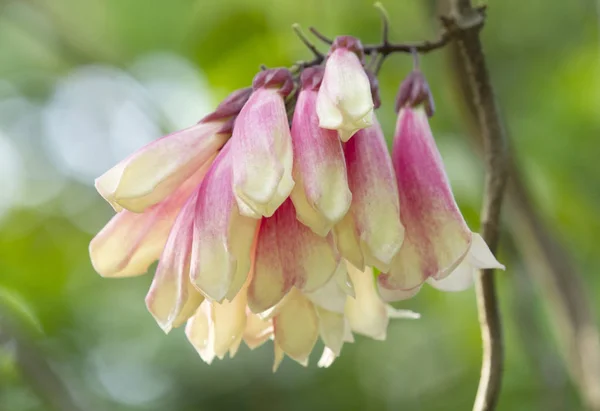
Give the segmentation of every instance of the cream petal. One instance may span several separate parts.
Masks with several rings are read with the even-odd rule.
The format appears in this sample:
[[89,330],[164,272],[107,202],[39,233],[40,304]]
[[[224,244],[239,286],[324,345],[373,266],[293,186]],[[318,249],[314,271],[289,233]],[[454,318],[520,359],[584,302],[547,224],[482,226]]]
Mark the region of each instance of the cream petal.
[[271,321],[260,318],[258,315],[247,311],[247,316],[246,327],[243,336],[244,341],[250,349],[255,349],[271,338],[273,334],[273,326]]
[[[365,265],[373,266],[382,271],[387,271],[392,260],[402,245],[404,234],[404,228],[400,220],[400,209],[397,186],[393,168],[383,133],[379,123],[375,120],[373,125],[356,133],[353,139],[344,145],[344,151],[347,164],[349,186],[353,194],[350,212],[354,222]],[[348,255],[343,256],[351,261],[355,257]]]
[[142,212],[147,208],[160,202],[172,193],[187,179],[212,158],[225,143],[229,136],[219,132],[224,122],[213,122],[201,123],[158,139],[133,154],[114,167],[96,180],[95,185],[100,194],[118,211],[123,208],[136,212]]
[[305,293],[306,297],[317,306],[318,306],[324,309],[338,313],[343,313],[346,301],[348,295],[354,296],[354,292],[352,284],[348,276],[347,271],[346,264],[341,262],[333,276],[326,284],[310,293]]
[[317,91],[310,89],[305,89],[300,92],[295,109],[291,130],[294,159],[293,174],[296,184],[291,196],[297,211],[298,219],[308,226],[316,233],[325,236],[332,226],[343,218],[350,206],[352,195],[348,187],[345,162],[342,147],[336,131],[320,128],[316,110]]
[[321,357],[320,358],[318,362],[318,367],[323,368],[327,368],[332,365],[332,364],[336,358],[336,354],[330,348],[326,347],[325,347]]
[[413,289],[430,277],[440,279],[447,275],[458,265],[469,249],[471,241],[471,233],[464,220],[453,197],[441,158],[430,130],[425,112],[421,109],[402,108],[399,114],[392,156],[397,178],[401,205],[401,218],[406,230],[404,243],[391,265],[389,272],[378,277],[381,287],[392,289]]
[[478,233],[472,233],[472,241],[468,257],[471,264],[475,267],[481,269],[492,269],[490,268],[505,270],[505,266],[499,263],[487,245],[484,239]]
[[181,209],[193,191],[202,180],[208,168],[208,163],[194,174],[171,195],[160,203],[147,209],[144,213],[139,214],[124,210],[115,215],[111,220],[92,240],[89,247],[90,257],[95,270],[104,277],[123,277],[139,275],[146,273],[149,266],[156,261],[162,252],[174,222]]
[[237,117],[232,137],[233,175],[233,183],[234,191],[240,210],[244,212],[249,208],[252,212],[247,216],[252,217],[256,215],[271,216],[279,206],[289,195],[294,185],[292,177],[292,168],[293,158],[291,138],[284,101],[278,90],[271,88],[260,88],[254,92]]
[[386,305],[380,298],[375,287],[375,281],[372,269],[368,268],[363,272],[349,265],[348,270],[349,275],[354,285],[356,298],[348,298],[346,301],[345,314],[352,331],[365,335],[377,340],[384,340],[386,336],[388,323],[388,314]]
[[180,212],[174,224],[161,257],[153,281],[146,299],[147,307],[163,330],[167,333],[174,327],[181,325],[193,314],[203,300],[203,296],[191,285],[189,278],[189,270],[193,223],[196,196],[192,195]]
[[214,351],[216,356],[221,359],[229,352],[232,347],[235,347],[234,351],[237,350],[237,346],[243,335],[246,325],[246,297],[245,292],[241,292],[230,302],[212,303],[212,315],[215,335],[214,340]]
[[214,329],[214,325],[211,312],[211,305],[209,301],[205,300],[200,306],[194,315],[187,321],[185,331],[188,340],[196,350],[204,362],[210,365],[215,357],[214,346],[214,340],[215,336]]
[[339,223],[334,226],[333,231],[336,247],[342,256],[359,270],[363,270],[365,267],[365,263],[360,244],[359,234],[357,230],[351,208],[343,219]]
[[282,348],[275,342],[274,343],[274,362],[272,370],[274,372],[276,372],[284,358],[285,354]]
[[339,357],[344,341],[344,335],[345,321],[344,314],[329,311],[319,307],[316,307],[316,309],[319,321],[319,334],[324,344],[329,348]]
[[319,323],[315,309],[313,305],[299,290],[294,288],[290,291],[285,304],[273,319],[275,342],[288,356],[303,365],[305,365],[319,335]]
[[323,286],[333,275],[339,263],[339,257],[334,249],[331,237],[324,238],[317,235],[295,218],[296,213],[292,203],[288,199],[277,211],[273,217],[262,220],[261,226],[257,242],[254,273],[248,292],[248,305],[253,312],[258,313],[266,310],[278,303],[290,289],[294,285],[305,292],[311,292]]
[[489,249],[482,237],[478,233],[473,233],[471,246],[467,255],[458,266],[457,268],[452,271],[450,275],[440,280],[436,280],[432,278],[428,279],[428,283],[434,287],[443,291],[456,292],[467,290],[472,287],[477,270],[487,268],[506,269],[503,265],[499,263]]
[[372,124],[373,110],[374,106],[371,91],[370,82],[359,59],[355,53],[344,48],[338,48],[328,57],[322,82],[318,95],[316,104],[320,127],[338,130],[342,141],[348,141],[357,130],[368,127]]
[[243,283],[250,269],[251,261],[251,251],[258,222],[257,220],[240,215],[231,188],[231,162],[228,144],[223,149],[214,162],[199,190],[196,204],[194,226],[190,276],[193,283],[209,298],[214,301],[221,301],[226,297],[232,298],[237,292]]

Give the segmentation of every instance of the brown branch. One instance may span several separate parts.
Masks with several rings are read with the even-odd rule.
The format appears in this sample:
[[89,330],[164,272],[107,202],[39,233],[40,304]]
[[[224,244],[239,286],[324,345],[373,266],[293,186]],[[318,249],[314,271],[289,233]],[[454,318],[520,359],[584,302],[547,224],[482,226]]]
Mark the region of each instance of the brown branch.
[[[580,273],[573,262],[571,256],[539,214],[539,209],[531,200],[528,188],[524,182],[516,160],[512,158],[508,165],[509,173],[509,182],[507,190],[507,223],[521,258],[525,262],[526,272],[533,278],[540,290],[543,304],[548,313],[549,322],[558,341],[566,367],[579,392],[586,409],[600,411],[600,333],[593,314],[593,309]],[[474,127],[473,138],[480,134],[480,126],[477,117],[477,108],[473,101],[472,91],[467,86],[469,74],[462,63],[463,57],[457,47],[451,47],[451,55],[457,82],[462,91],[464,105]],[[445,13],[450,0],[438,2],[438,12]],[[475,137],[475,141],[480,147],[481,141]]]
[[[492,88],[479,35],[484,19],[484,9],[476,9],[471,6],[470,0],[452,0],[450,14],[442,20],[448,32],[452,33],[461,58],[457,62],[467,74],[463,92],[472,98],[484,147],[484,157],[486,172],[483,205],[481,215],[481,234],[493,253],[497,250],[500,231],[500,214],[507,178],[507,141]],[[503,370],[503,350],[501,322],[493,274],[493,270],[481,270],[476,277],[476,292],[483,347],[483,355],[480,381],[474,406],[474,411],[489,411],[495,408],[499,395]]]

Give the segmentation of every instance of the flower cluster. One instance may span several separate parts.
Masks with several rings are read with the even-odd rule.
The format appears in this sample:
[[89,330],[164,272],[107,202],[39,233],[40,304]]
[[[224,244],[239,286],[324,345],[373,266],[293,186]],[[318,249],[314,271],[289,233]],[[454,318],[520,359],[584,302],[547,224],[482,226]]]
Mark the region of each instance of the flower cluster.
[[118,212],[89,245],[94,268],[106,278],[144,274],[155,260],[160,260],[145,303],[165,333],[185,323],[186,335],[205,362],[234,355],[243,340],[251,349],[273,339],[276,369],[284,354],[305,365],[319,336],[326,347],[318,365],[327,366],[339,355],[344,342],[353,341],[353,332],[384,340],[390,317],[416,318],[416,313],[394,309],[386,303],[414,296],[425,281],[444,290],[461,290],[471,285],[474,269],[500,267],[480,236],[469,230],[456,204],[428,123],[434,107],[427,83],[419,71],[414,70],[401,85],[397,100],[398,118],[391,157],[374,111],[378,103],[376,78],[364,68],[362,44],[355,38],[345,36],[335,39],[324,65],[308,67],[296,76],[286,69],[271,69],[258,72],[251,87],[234,92],[198,124],[155,141],[119,163],[95,181],[98,191]]

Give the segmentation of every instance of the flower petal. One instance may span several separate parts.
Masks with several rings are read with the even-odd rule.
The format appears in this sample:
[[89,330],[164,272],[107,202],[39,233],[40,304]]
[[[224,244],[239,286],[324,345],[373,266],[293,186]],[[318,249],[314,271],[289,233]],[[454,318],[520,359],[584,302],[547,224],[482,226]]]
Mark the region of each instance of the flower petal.
[[326,310],[317,306],[316,309],[319,321],[319,334],[324,344],[334,352],[336,356],[340,354],[344,341],[345,318],[343,312],[342,314]]
[[237,350],[236,344],[238,345],[243,335],[246,325],[246,292],[240,292],[231,302],[225,301],[218,303],[215,302],[211,304],[213,322],[215,331],[214,344],[214,351],[216,356],[221,360],[233,346]]
[[317,97],[317,112],[319,119],[319,124],[322,128],[338,130],[340,138],[344,142],[348,141],[357,130],[368,127],[372,124],[373,112],[374,107],[369,79],[358,57],[353,51],[340,47],[333,51],[329,56],[326,63],[324,77]]
[[89,248],[92,263],[96,271],[104,277],[123,277],[144,274],[152,263],[157,260],[163,250],[172,226],[180,210],[192,192],[202,180],[209,165],[205,164],[172,194],[162,202],[151,207],[142,214],[138,214],[125,210],[115,215],[107,225],[92,239]]
[[443,291],[456,292],[467,290],[473,285],[474,277],[479,269],[492,268],[505,270],[504,266],[498,262],[481,236],[477,233],[473,233],[471,246],[468,254],[451,274],[440,280],[436,280],[432,278],[428,279],[428,283],[434,287]]
[[[353,194],[350,212],[354,222],[365,264],[376,267],[382,271],[387,271],[394,256],[400,248],[404,237],[404,228],[400,220],[400,209],[397,186],[391,161],[380,125],[375,118],[373,125],[356,133],[353,139],[344,145],[344,151],[347,164],[349,186]],[[357,257],[344,254],[344,257],[351,261]],[[340,238],[339,231],[336,238]]]
[[471,241],[471,233],[464,220],[453,197],[441,158],[430,130],[425,112],[421,109],[402,108],[399,115],[393,149],[393,160],[397,178],[401,205],[401,218],[406,230],[404,243],[391,265],[389,273],[380,275],[379,281],[383,288],[408,290],[418,286],[430,277],[440,279],[446,276],[458,265],[469,249]]
[[193,223],[196,196],[192,195],[180,212],[174,224],[161,257],[149,292],[146,298],[147,307],[163,330],[167,333],[174,327],[179,326],[192,316],[204,298],[191,284],[189,278],[190,256],[191,251]]
[[273,320],[275,342],[288,356],[301,364],[305,365],[319,335],[319,323],[315,309],[313,305],[299,290],[294,288],[290,292],[285,303],[278,314]]
[[246,327],[243,336],[244,341],[250,349],[255,349],[272,337],[273,333],[273,326],[271,321],[260,318],[257,314],[247,311],[247,316]]
[[323,368],[327,368],[332,365],[332,364],[336,358],[336,354],[330,348],[326,347],[325,347],[321,357],[320,358],[318,362],[318,367]]
[[218,150],[224,145],[229,136],[219,132],[224,122],[218,121],[197,124],[191,127],[160,138],[134,153],[97,179],[95,183],[98,192],[118,211],[123,208],[136,212],[142,212],[147,208],[160,202],[172,193],[187,179],[215,155]]
[[258,221],[241,215],[238,210],[231,188],[231,161],[228,144],[223,149],[215,160],[198,191],[198,199],[196,203],[191,264],[191,280],[209,299],[216,301],[222,301],[227,296],[229,300],[235,296],[243,284],[251,266],[251,251]]
[[293,157],[290,132],[283,98],[276,88],[260,88],[254,92],[237,117],[232,137],[233,175],[233,184],[235,195],[241,211],[251,209],[250,218],[256,215],[271,216],[279,206],[289,195],[294,185],[292,177],[292,161]]
[[386,336],[388,323],[388,314],[386,305],[380,298],[375,287],[374,275],[372,269],[368,268],[362,272],[349,264],[348,269],[349,275],[354,285],[356,298],[348,298],[346,302],[345,313],[352,331],[366,335],[377,340],[384,340]]
[[350,207],[352,196],[348,187],[345,162],[341,144],[335,131],[320,128],[315,108],[317,96],[317,91],[310,89],[304,89],[299,94],[295,110],[291,129],[294,159],[293,175],[296,184],[291,194],[299,220],[310,227],[315,233],[323,236],[327,234],[333,225],[342,219]]
[[214,337],[215,339],[214,325],[211,312],[211,303],[206,299],[200,306],[194,315],[187,321],[185,331],[188,340],[196,350],[204,362],[210,365],[215,356],[214,347]]
[[248,297],[248,303],[251,310],[256,313],[269,309],[280,301],[293,285],[306,292],[311,292],[323,286],[333,275],[339,263],[339,257],[334,250],[331,237],[324,238],[317,235],[297,220],[295,210],[291,201],[287,200],[271,218],[263,218],[257,242],[254,275],[249,286]]
[[331,279],[326,284],[312,292],[308,293],[304,293],[315,305],[327,310],[343,314],[347,296],[349,295],[353,295],[354,292],[352,284],[348,277],[346,265],[344,262],[340,262],[336,271]]

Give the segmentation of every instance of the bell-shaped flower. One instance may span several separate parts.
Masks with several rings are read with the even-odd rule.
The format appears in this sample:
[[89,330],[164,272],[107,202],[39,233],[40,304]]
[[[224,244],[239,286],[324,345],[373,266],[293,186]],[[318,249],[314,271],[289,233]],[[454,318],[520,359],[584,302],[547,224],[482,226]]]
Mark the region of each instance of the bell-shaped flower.
[[117,213],[103,229],[92,239],[89,248],[92,263],[96,271],[104,277],[123,277],[144,274],[152,263],[158,259],[162,252],[174,222],[181,209],[191,194],[203,179],[214,157],[214,154],[210,159],[172,193],[162,201],[148,208],[142,213],[136,213],[126,210]]
[[323,80],[318,93],[317,104],[317,111],[320,127],[339,131],[339,138],[346,143],[356,131],[370,126],[373,122],[373,111],[374,105],[371,90],[371,84],[363,66],[363,48],[360,40],[349,36],[341,36],[336,38],[332,45],[326,62]]
[[253,82],[253,93],[238,115],[232,135],[233,179],[234,192],[241,212],[249,217],[271,216],[289,195],[294,185],[292,177],[293,150],[284,99],[293,88],[293,81],[290,72],[286,69],[272,69],[259,72]]
[[251,310],[257,314],[277,305],[294,286],[305,292],[311,292],[323,286],[334,274],[340,262],[339,256],[335,250],[332,236],[322,237],[316,234],[297,220],[295,208],[289,198],[277,210],[273,216],[262,220],[257,239],[254,266],[254,275],[248,289],[248,303]]
[[211,159],[225,143],[231,134],[232,120],[250,95],[251,89],[242,89],[233,93],[220,104],[215,111],[194,126],[168,135],[152,142],[129,156],[97,179],[95,183],[98,192],[118,211],[124,208],[138,213],[162,201],[174,191],[186,180]]
[[427,84],[421,73],[415,70],[401,86],[398,101],[399,112],[393,146],[392,157],[396,174],[401,205],[401,219],[405,229],[405,238],[388,271],[377,278],[381,289],[409,291],[419,287],[426,279],[441,280],[453,272],[465,258],[479,268],[485,268],[499,266],[482,240],[476,246],[472,245],[473,237],[454,199],[442,160],[429,126],[427,113],[433,114],[433,105]]
[[337,222],[341,220],[349,209],[352,197],[349,189],[343,150],[337,134],[334,130],[330,130],[319,127],[316,109],[317,92],[323,76],[323,67],[315,67],[303,70],[301,79],[302,85],[297,100],[291,128],[294,161],[293,170],[294,188],[291,194],[291,198],[296,210],[298,219],[319,235],[325,236]]
[[251,266],[252,248],[259,220],[241,215],[232,188],[232,164],[231,145],[234,141],[230,141],[220,152],[198,189],[193,218],[193,239],[191,249],[190,276],[193,284],[206,296],[214,301],[232,300],[245,282]]
[[358,131],[354,137],[344,145],[344,150],[347,168],[349,186],[352,193],[352,201],[350,209],[342,221],[335,226],[334,231],[337,246],[343,257],[360,269],[365,266],[373,266],[385,272],[400,248],[404,237],[404,228],[400,220],[400,204],[397,185],[392,164],[381,127],[374,116],[374,124],[368,128]]

